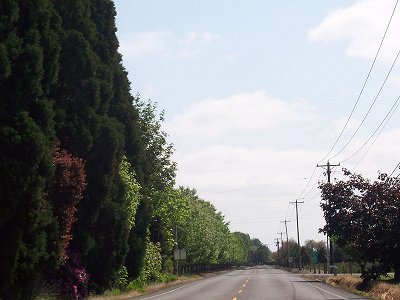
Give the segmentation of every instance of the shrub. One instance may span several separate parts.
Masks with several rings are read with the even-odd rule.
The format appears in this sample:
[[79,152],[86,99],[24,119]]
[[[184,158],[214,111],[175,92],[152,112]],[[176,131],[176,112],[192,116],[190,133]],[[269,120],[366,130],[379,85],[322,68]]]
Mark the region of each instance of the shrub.
[[75,251],[69,250],[68,253],[68,259],[66,263],[60,269],[58,280],[59,285],[61,294],[64,299],[69,299],[80,300],[86,298],[88,295],[88,289],[87,287],[90,275],[86,272],[85,267],[81,265],[79,253]]

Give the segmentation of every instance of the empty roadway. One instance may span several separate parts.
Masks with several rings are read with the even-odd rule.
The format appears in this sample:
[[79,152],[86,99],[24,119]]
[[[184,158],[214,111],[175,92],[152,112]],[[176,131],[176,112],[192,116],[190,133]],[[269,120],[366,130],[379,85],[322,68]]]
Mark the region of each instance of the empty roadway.
[[309,279],[303,276],[285,271],[280,269],[276,269],[270,266],[234,270],[215,276],[163,290],[155,294],[143,296],[134,299],[147,300],[234,300],[259,300],[263,299],[280,300],[324,300],[347,299],[370,299],[368,298],[346,292],[338,288],[332,287],[321,282]]

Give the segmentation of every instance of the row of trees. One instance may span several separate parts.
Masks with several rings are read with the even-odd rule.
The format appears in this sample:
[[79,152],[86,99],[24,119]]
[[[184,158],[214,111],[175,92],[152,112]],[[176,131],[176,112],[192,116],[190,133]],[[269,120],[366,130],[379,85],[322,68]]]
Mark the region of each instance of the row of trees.
[[40,0],[4,0],[0,5],[0,197],[0,239],[2,243],[0,261],[0,299],[28,299],[45,283],[55,286],[65,298],[81,299],[88,294],[88,288],[94,292],[101,292],[127,280],[153,280],[162,270],[169,271],[173,268],[174,229],[177,224],[180,235],[179,246],[188,250],[188,264],[205,263],[211,264],[230,263],[265,262],[268,256],[268,249],[259,243],[257,247],[249,246],[246,234],[231,233],[222,215],[209,203],[199,198],[194,190],[184,188],[174,189],[176,165],[171,158],[174,150],[162,128],[163,113],[157,114],[156,106],[130,94],[130,85],[118,49],[115,22],[115,9],[112,0],[74,0],[68,1]]
[[325,183],[320,185],[322,196],[322,207],[326,221],[326,225],[323,229],[338,245],[346,249],[353,259],[360,264],[362,273],[361,277],[366,281],[377,278],[382,275],[386,275],[391,270],[395,271],[395,280],[400,280],[400,181],[396,178],[389,177],[385,174],[380,174],[375,182],[362,177],[361,175],[354,174],[343,168],[344,174],[348,179],[337,181],[333,184]]
[[[326,242],[324,241],[306,240],[301,248],[294,239],[291,239],[287,242],[283,241],[280,248],[280,250],[272,254],[276,264],[284,266],[288,266],[289,262],[289,253],[293,260],[291,264],[292,267],[299,267],[298,256],[300,250],[301,255],[302,267],[309,266],[315,264],[321,264],[323,265],[327,263],[327,253]],[[346,250],[334,245],[332,259],[332,263],[338,263],[351,261],[351,257],[347,254]],[[313,263],[312,258],[314,254],[315,260]]]

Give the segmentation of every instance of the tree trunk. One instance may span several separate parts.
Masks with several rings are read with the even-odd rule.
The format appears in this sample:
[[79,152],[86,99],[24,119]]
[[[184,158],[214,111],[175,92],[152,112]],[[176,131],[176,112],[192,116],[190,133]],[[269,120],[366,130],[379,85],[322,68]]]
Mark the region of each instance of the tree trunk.
[[395,267],[394,265],[394,281],[396,282],[400,282],[400,265],[396,265]]

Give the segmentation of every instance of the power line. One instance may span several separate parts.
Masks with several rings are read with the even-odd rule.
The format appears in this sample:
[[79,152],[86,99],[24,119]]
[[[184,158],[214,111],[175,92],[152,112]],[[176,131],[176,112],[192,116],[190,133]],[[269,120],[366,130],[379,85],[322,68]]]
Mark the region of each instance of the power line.
[[358,152],[362,150],[364,147],[373,137],[378,131],[388,118],[390,114],[390,118],[393,115],[392,112],[397,106],[399,102],[400,98],[400,95],[392,106],[389,111],[379,125],[372,134],[362,146],[358,148],[359,149],[352,154],[352,155],[345,159],[340,162],[341,163],[342,163],[350,159],[355,156]]
[[353,167],[353,173],[354,171],[360,163],[362,161],[373,146],[376,141],[390,120],[397,109],[400,103],[399,101],[396,106],[393,110],[391,114],[384,124],[379,132],[372,142],[371,144],[363,155],[360,159]]
[[212,195],[217,194],[230,192],[240,190],[253,188],[258,187],[281,184],[291,182],[303,180],[308,179],[304,177],[300,177],[302,178],[297,178],[283,181],[277,182],[268,183],[256,185],[246,186],[235,188],[219,191],[210,193],[206,193],[206,195]]
[[[311,188],[304,196],[303,198],[305,199],[309,197],[308,196],[313,190],[316,186],[318,184],[319,180],[323,174],[322,170],[319,176],[312,187]],[[316,166],[315,168],[317,168]]]
[[362,88],[360,92],[349,116],[343,128],[338,137],[331,148],[325,156],[325,157],[320,160],[319,163],[320,163],[326,159],[333,150],[338,142],[342,136],[357,106],[362,95],[373,68],[376,62],[378,56],[380,52],[382,45],[387,33],[391,23],[392,19],[397,7],[399,0],[397,0],[386,28],[384,34],[382,38],[376,54],[373,61],[366,78],[363,84]]
[[388,177],[389,178],[393,175],[397,168],[398,169],[400,166],[400,162],[399,162],[392,172]]
[[376,102],[384,87],[389,76],[392,71],[395,64],[400,54],[400,50],[399,50],[393,63],[392,63],[391,67],[386,76],[377,94],[364,117],[353,134],[344,146],[333,156],[329,159],[332,159],[338,156],[349,144],[353,139],[358,132],[361,127],[365,121]]

